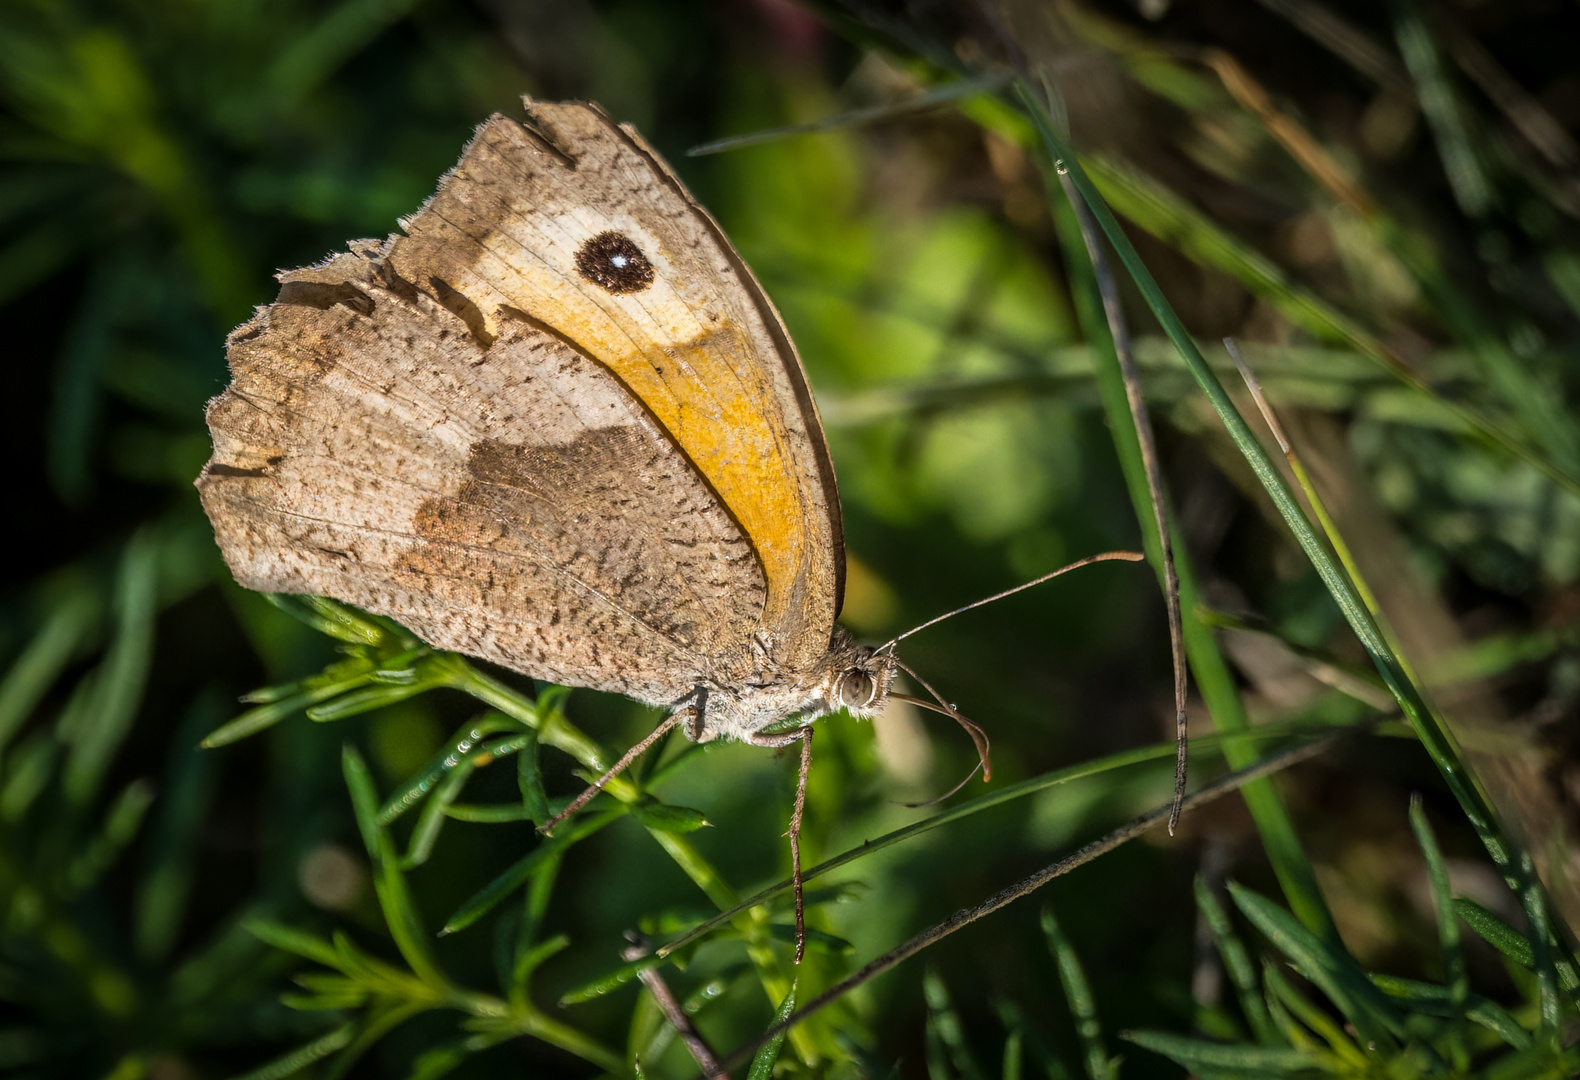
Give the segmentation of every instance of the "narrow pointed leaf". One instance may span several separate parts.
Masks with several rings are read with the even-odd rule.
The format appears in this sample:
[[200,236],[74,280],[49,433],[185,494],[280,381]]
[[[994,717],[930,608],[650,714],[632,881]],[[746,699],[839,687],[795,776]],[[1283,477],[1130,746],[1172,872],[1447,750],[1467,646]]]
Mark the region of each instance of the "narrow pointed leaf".
[[[787,1029],[782,1029],[759,1048],[753,1059],[748,1075],[748,1080],[771,1080],[774,1064],[777,1060],[787,1034]],[[787,1019],[794,1010],[796,985],[793,983],[789,991],[775,1012],[769,1028],[771,1028]]]
[[645,827],[666,833],[681,834],[694,831],[710,824],[700,810],[654,802],[632,805],[630,814]]
[[1222,1045],[1164,1032],[1143,1030],[1123,1033],[1122,1037],[1137,1045],[1169,1058],[1186,1069],[1219,1069],[1264,1076],[1290,1076],[1317,1071],[1337,1073],[1343,1071],[1339,1060],[1331,1055],[1284,1048]]

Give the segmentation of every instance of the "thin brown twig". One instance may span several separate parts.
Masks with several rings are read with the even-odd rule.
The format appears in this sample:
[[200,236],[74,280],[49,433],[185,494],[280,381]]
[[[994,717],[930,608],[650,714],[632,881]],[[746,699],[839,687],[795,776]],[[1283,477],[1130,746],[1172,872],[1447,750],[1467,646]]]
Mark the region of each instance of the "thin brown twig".
[[1173,836],[1183,806],[1188,770],[1188,720],[1186,710],[1186,668],[1179,582],[1154,431],[1141,389],[1139,373],[1115,282],[1090,212],[1067,174],[1060,173],[1061,183],[1079,224],[1098,287],[1122,375],[1127,400],[1142,459],[1159,542],[1174,675],[1174,700],[1177,750],[1174,793],[1168,825],[1168,833]]
[[[1156,808],[1001,892],[974,908],[963,910],[922,932],[858,970],[779,1023],[770,1026],[761,1036],[734,1050],[722,1063],[728,1069],[744,1063],[761,1045],[802,1022],[867,981],[887,971],[953,933],[1027,895],[1053,880],[1087,863],[1167,821],[1174,811],[1172,802]],[[1181,809],[1192,809],[1237,790],[1246,784],[1318,755],[1347,731],[1340,731],[1286,751],[1225,776],[1187,796]]]
[[[659,971],[655,968],[645,968],[638,972],[638,977],[667,1021],[674,1027],[707,1080],[729,1080],[728,1074],[720,1064],[718,1059],[669,988]],[[651,953],[650,944],[640,934],[628,934],[633,944],[621,953],[622,960],[629,961],[639,960]]]
[[797,790],[793,812],[788,833],[792,859],[792,875],[796,937],[795,964],[800,964],[804,956],[806,936],[800,838],[811,759],[813,727],[808,724],[799,729],[801,748]]
[[1225,337],[1223,341],[1227,352],[1246,386],[1270,431],[1273,435],[1286,459],[1293,454],[1292,443],[1266,396],[1259,379],[1243,358],[1237,345],[1232,337]]
[[1288,464],[1295,482],[1293,486],[1321,528],[1333,552],[1339,560],[1357,593],[1385,636],[1393,645],[1396,656],[1411,679],[1419,680],[1397,639],[1381,606],[1354,557],[1287,432],[1264,392],[1258,378],[1244,359],[1232,337],[1224,337],[1224,345],[1247,387],[1267,426],[1277,442]]

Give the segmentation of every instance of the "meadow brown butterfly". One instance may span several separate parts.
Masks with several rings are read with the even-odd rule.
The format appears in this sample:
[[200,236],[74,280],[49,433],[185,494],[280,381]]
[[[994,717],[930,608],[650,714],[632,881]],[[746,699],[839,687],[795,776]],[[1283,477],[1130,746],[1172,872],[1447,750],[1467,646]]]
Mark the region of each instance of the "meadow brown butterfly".
[[549,682],[607,690],[678,711],[689,737],[785,745],[762,732],[784,718],[845,708],[869,714],[883,705],[894,665],[835,626],[845,576],[840,511],[832,466],[803,368],[776,311],[718,225],[639,135],[588,104],[526,102],[528,124],[497,114],[482,125],[433,197],[385,242],[360,241],[316,266],[280,273],[280,296],[228,338],[232,384],[207,407],[215,452],[196,484],[235,578],[254,590],[324,594],[397,619],[435,647],[457,650]]
[[[525,123],[498,114],[482,124],[434,196],[386,241],[352,241],[349,252],[279,276],[280,296],[227,339],[232,384],[207,407],[215,449],[196,486],[236,580],[258,591],[324,594],[397,619],[431,645],[484,658],[540,680],[613,691],[672,712],[616,769],[677,723],[693,741],[725,737],[777,748],[809,737],[805,721],[838,708],[869,716],[884,705],[897,664],[891,653],[858,645],[836,623],[844,581],[842,526],[834,473],[805,372],[776,310],[718,225],[642,137],[589,104],[527,102]],[[789,717],[803,726],[772,731]]]

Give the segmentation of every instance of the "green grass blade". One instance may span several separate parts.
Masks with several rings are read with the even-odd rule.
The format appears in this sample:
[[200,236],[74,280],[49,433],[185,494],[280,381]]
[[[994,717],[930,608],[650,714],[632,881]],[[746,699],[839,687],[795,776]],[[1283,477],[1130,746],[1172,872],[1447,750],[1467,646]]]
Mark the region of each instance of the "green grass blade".
[[702,812],[691,808],[651,801],[632,805],[631,815],[645,827],[656,832],[682,834],[706,827],[711,824]]
[[290,108],[305,100],[345,65],[366,51],[369,45],[392,25],[401,21],[416,4],[416,0],[343,0],[338,4],[315,5],[321,16],[275,56],[264,75],[264,81],[271,89],[266,99],[276,108]]
[[371,678],[371,666],[368,671],[344,680],[323,685],[301,693],[289,695],[249,709],[208,734],[201,743],[205,748],[212,749],[231,744],[262,731],[299,712],[303,712],[311,706],[362,686]]
[[524,741],[525,735],[496,740],[474,748],[458,765],[444,776],[424,805],[412,834],[402,866],[405,870],[425,863],[430,856],[454,802],[461,794],[466,783],[477,769],[515,752]]
[[[1320,540],[1285,481],[1239,413],[1120,226],[1028,87],[1019,87],[1020,96],[1057,167],[1067,171],[1170,340],[1175,344],[1236,446],[1251,467],[1379,671],[1494,860],[1520,899],[1533,925],[1546,926],[1550,905],[1528,855],[1518,849],[1504,832],[1489,799],[1469,769],[1446,722],[1427,705],[1418,688],[1411,681],[1347,577]],[[1557,1019],[1557,979],[1545,936],[1535,937],[1536,969],[1546,1017]],[[1573,952],[1567,942],[1559,942],[1560,958],[1574,964]]]
[[1060,981],[1083,1049],[1086,1074],[1090,1080],[1107,1080],[1116,1073],[1103,1039],[1101,1025],[1088,981],[1078,955],[1059,926],[1051,907],[1044,907],[1041,914],[1041,928],[1050,951],[1057,964]]
[[260,1067],[240,1076],[235,1080],[278,1080],[295,1075],[317,1062],[329,1057],[350,1045],[355,1033],[355,1024],[347,1023],[304,1045],[283,1055]]
[[[445,685],[444,680],[436,679],[397,684],[387,683],[367,686],[345,693],[305,710],[305,715],[314,722],[324,723],[337,721],[392,705]],[[373,679],[375,673],[369,673],[369,682]]]
[[352,645],[375,647],[389,647],[397,643],[397,638],[388,626],[348,605],[328,598],[301,594],[263,593],[264,600],[306,625],[328,636]]
[[[1425,814],[1420,797],[1412,798],[1409,812],[1411,825],[1426,862],[1437,919],[1446,982],[1449,990],[1450,1004],[1462,1011],[1469,997],[1469,981],[1450,889],[1448,869]],[[1452,1048],[1456,1068],[1468,1069],[1468,1052],[1456,1041]]]
[[1282,1048],[1223,1045],[1160,1031],[1129,1031],[1122,1035],[1128,1041],[1166,1057],[1192,1072],[1200,1069],[1227,1070],[1233,1075],[1262,1076],[1290,1076],[1307,1075],[1313,1071],[1336,1073],[1345,1072],[1338,1058],[1321,1052]]
[[[557,707],[558,698],[545,691],[542,707],[505,684],[481,672],[455,653],[435,655],[432,662],[444,664],[447,675],[446,685],[467,693],[526,726],[537,730],[541,741],[563,751],[599,775],[613,763],[596,742],[570,724]],[[635,797],[635,787],[623,777],[615,777],[604,789],[624,801]]]
[[1413,5],[1401,0],[1393,4],[1395,37],[1407,67],[1416,84],[1417,96],[1437,145],[1438,154],[1459,207],[1468,217],[1477,218],[1490,210],[1493,200],[1492,188],[1473,148],[1451,86],[1432,38]]
[[242,925],[246,931],[270,946],[314,961],[337,970],[341,970],[340,957],[333,945],[324,939],[271,920],[254,918],[245,920]]
[[63,777],[65,792],[70,800],[81,805],[94,795],[117,750],[128,733],[141,700],[153,654],[154,620],[157,608],[158,541],[151,531],[142,531],[129,542],[122,559],[116,593],[116,628],[114,637],[95,678],[91,702],[86,708],[79,724],[70,734],[70,749]]
[[1268,1013],[1256,972],[1244,943],[1234,930],[1227,913],[1205,879],[1199,874],[1195,880],[1195,895],[1199,911],[1211,930],[1226,973],[1235,990],[1243,1014],[1258,1042],[1271,1046],[1282,1041]]
[[924,1029],[924,1058],[928,1080],[956,1080],[949,1067],[947,1050],[944,1044],[937,1016],[929,1010]]
[[1231,896],[1242,912],[1304,976],[1319,987],[1356,1029],[1363,1043],[1375,1052],[1387,1054],[1398,1050],[1399,1041],[1407,1038],[1403,1018],[1367,978],[1348,952],[1320,940],[1286,912],[1264,898],[1240,886],[1230,884]]
[[[761,1046],[754,1057],[748,1073],[748,1080],[771,1080],[774,1064],[777,1060],[787,1033],[781,1030]],[[791,989],[777,1008],[770,1026],[777,1025],[788,1017],[794,1010],[795,998],[795,986],[793,983]]]
[[[806,883],[884,849],[996,807],[1066,783],[1128,766],[1173,758],[1173,742],[1121,752],[1051,772],[986,793],[936,815],[876,837],[803,871],[803,879]],[[788,877],[712,917],[654,950],[661,958],[686,947],[748,908],[759,906],[792,888]],[[1192,740],[1193,752],[1202,752],[1216,748],[1297,734],[1297,730],[1264,725],[1242,734],[1206,736]]]
[[[1469,927],[1501,953],[1528,969],[1534,970],[1536,960],[1529,939],[1493,912],[1471,899],[1460,897],[1453,900],[1454,911]],[[1580,988],[1580,978],[1575,969],[1563,961],[1556,966],[1559,985],[1565,991],[1571,993]]]
[[[19,741],[7,759],[3,779],[0,783],[0,821],[16,822],[22,819],[56,774],[61,751],[60,743],[46,730],[27,735]],[[88,695],[82,694],[78,700]]]
[[[1455,417],[1466,426],[1570,490],[1580,493],[1580,476],[1533,449],[1503,421],[1466,402],[1445,397],[1366,330],[1316,296],[1292,282],[1280,268],[1153,179],[1134,168],[1093,155],[1086,160],[1098,191],[1119,213],[1201,265],[1229,274],[1251,292],[1319,339],[1347,344],[1382,366],[1405,384]],[[1429,255],[1419,252],[1420,242],[1403,235],[1399,227],[1380,222],[1392,250],[1412,273],[1439,312],[1451,322],[1467,323],[1470,301],[1456,295]],[[1465,326],[1464,339],[1475,342],[1483,370],[1509,384],[1516,378],[1505,374],[1514,358],[1482,328]],[[1504,397],[1512,390],[1517,401],[1529,406],[1532,398],[1521,379],[1518,386],[1505,387]],[[1550,413],[1548,406],[1536,406],[1537,412]]]
[[547,940],[536,944],[524,950],[515,961],[511,974],[513,991],[524,992],[533,972],[546,961],[570,945],[570,939],[567,935],[561,934]]
[[425,797],[442,780],[453,771],[461,767],[486,738],[501,731],[517,729],[517,724],[498,714],[489,714],[464,726],[445,744],[435,752],[428,765],[408,782],[405,787],[391,794],[380,808],[378,818],[379,825],[388,825]]
[[222,697],[212,689],[198,693],[181,724],[170,751],[156,806],[156,813],[145,849],[147,854],[133,909],[133,939],[138,955],[146,961],[167,958],[187,924],[198,865],[195,850],[213,805],[221,762],[218,756],[203,752],[195,738],[210,725],[223,706]]
[[11,665],[0,684],[0,755],[22,724],[31,714],[74,655],[83,645],[95,622],[97,605],[91,592],[85,588],[73,588],[52,603],[43,624]]
[[517,759],[517,776],[518,788],[521,794],[521,807],[526,819],[541,826],[552,818],[541,770],[538,734],[529,728]]
[[1023,1072],[1023,1052],[1024,1032],[1018,1025],[1007,1034],[1001,1058],[1001,1080],[1022,1080]]
[[365,1011],[354,1026],[355,1035],[338,1054],[325,1073],[327,1080],[337,1080],[346,1075],[359,1059],[381,1039],[400,1024],[430,1007],[432,1003],[420,1003],[395,1001],[374,1010]]
[[111,803],[99,831],[67,866],[63,883],[68,895],[80,893],[95,885],[114,864],[118,857],[135,838],[154,799],[154,786],[146,780],[134,780],[124,788]]
[[424,804],[411,835],[406,853],[400,860],[401,869],[410,870],[427,862],[440,835],[449,808],[461,794],[467,781],[475,768],[475,757],[468,756],[456,767],[445,774]]
[[604,974],[593,980],[576,986],[561,995],[557,1003],[562,1007],[588,1002],[606,995],[635,980],[641,972],[662,964],[664,960],[651,956],[627,962],[619,968]]
[[454,820],[485,824],[498,824],[514,822],[532,821],[536,823],[537,819],[530,816],[526,809],[517,803],[499,804],[481,804],[456,802],[447,807],[444,814]]
[[[1132,422],[1123,378],[1091,262],[1074,254],[1086,250],[1082,231],[1071,204],[1050,186],[1050,202],[1067,260],[1078,316],[1095,354],[1094,372],[1137,521],[1151,522],[1150,494],[1138,439]],[[1234,678],[1202,613],[1204,607],[1183,536],[1174,535],[1173,542],[1187,659],[1199,691],[1220,731],[1235,733],[1250,729]],[[1337,931],[1313,871],[1301,847],[1292,821],[1270,780],[1246,784],[1242,791],[1288,901],[1306,924],[1325,937],[1337,940]],[[1245,768],[1257,759],[1253,745],[1229,745],[1225,756],[1233,768]],[[1153,566],[1162,581],[1161,552],[1152,528],[1141,528],[1143,544]]]
[[1462,1000],[1457,1000],[1451,988],[1372,972],[1369,977],[1380,990],[1418,1013],[1451,1019],[1464,1016],[1493,1032],[1510,1045],[1518,1049],[1531,1045],[1530,1036],[1506,1010],[1490,1000],[1475,994],[1469,994]]
[[378,824],[378,801],[370,771],[358,752],[347,744],[342,754],[343,770],[357,822],[372,863],[375,890],[392,936],[401,954],[418,978],[441,992],[449,984],[432,957],[430,945],[431,937],[423,928],[400,867],[393,840],[385,829]]
[[448,919],[440,932],[441,937],[457,932],[472,924],[527,881],[544,865],[575,843],[596,832],[625,815],[625,808],[621,806],[585,815],[556,830],[556,835],[541,839],[538,847],[514,863],[460,906]]
[[1279,968],[1270,962],[1264,965],[1263,982],[1267,989],[1270,1014],[1275,1017],[1292,1046],[1309,1052],[1320,1048],[1317,1037],[1326,1042],[1328,1050],[1358,1073],[1364,1073],[1370,1065],[1367,1055],[1351,1036],[1355,1033],[1347,1026],[1341,1027],[1338,1021],[1325,1010],[1309,1001],[1292,986]]

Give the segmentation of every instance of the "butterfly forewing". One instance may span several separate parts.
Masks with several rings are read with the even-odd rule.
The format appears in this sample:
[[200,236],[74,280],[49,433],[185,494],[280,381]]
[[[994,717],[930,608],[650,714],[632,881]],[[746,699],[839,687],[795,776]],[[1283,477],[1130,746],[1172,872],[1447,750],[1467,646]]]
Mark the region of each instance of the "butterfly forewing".
[[766,642],[776,667],[807,668],[826,654],[843,566],[833,476],[803,372],[771,306],[716,227],[641,140],[590,106],[528,104],[536,130],[499,116],[485,123],[435,197],[384,245],[362,242],[321,266],[282,275],[281,298],[231,337],[232,386],[209,409],[216,451],[198,486],[237,579],[257,589],[326,593],[402,620],[429,643],[487,657],[540,678],[621,691],[652,702],[675,700],[703,676],[744,669]]

